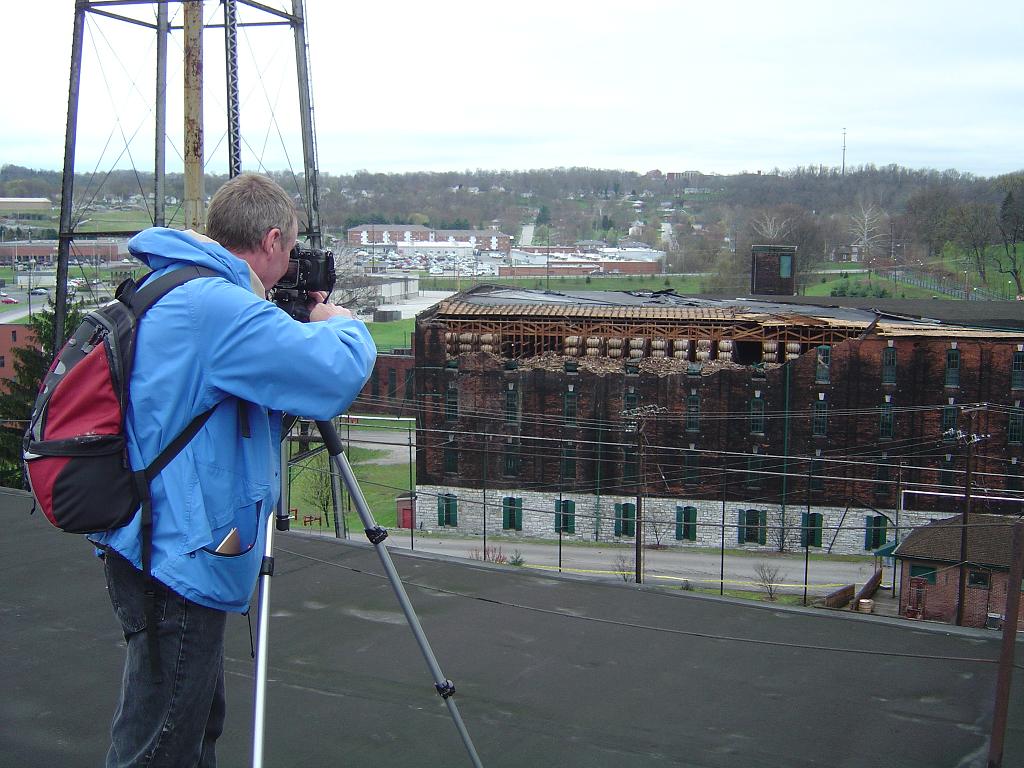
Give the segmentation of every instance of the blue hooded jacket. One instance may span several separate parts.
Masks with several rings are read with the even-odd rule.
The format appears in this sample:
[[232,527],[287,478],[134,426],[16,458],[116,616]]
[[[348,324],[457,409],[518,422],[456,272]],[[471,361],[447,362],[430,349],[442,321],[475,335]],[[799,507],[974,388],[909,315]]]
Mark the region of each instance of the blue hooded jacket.
[[[343,317],[302,324],[254,291],[249,265],[216,243],[195,234],[153,227],[130,240],[128,249],[156,273],[154,277],[190,263],[210,268],[224,276],[195,279],[169,292],[142,317],[138,330],[126,424],[129,458],[134,469],[144,467],[199,414],[217,405],[207,424],[151,483],[154,516],[152,565],[154,577],[188,599],[211,608],[242,613],[247,609],[263,555],[267,520],[280,496],[280,424],[282,411],[323,421],[345,412],[371,373],[377,350],[363,322]],[[89,538],[102,547],[113,549],[140,568],[140,514],[128,526]],[[238,528],[240,553],[228,555],[214,551],[232,528]],[[247,410],[247,419],[240,418],[239,401]],[[242,435],[242,421],[248,421],[249,436]]]

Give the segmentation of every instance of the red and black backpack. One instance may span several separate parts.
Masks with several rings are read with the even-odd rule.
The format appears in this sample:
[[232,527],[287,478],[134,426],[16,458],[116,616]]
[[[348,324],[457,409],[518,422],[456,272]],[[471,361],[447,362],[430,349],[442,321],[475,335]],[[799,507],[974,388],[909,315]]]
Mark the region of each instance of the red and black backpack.
[[70,533],[96,533],[126,525],[149,496],[149,483],[190,440],[210,416],[209,411],[197,416],[175,440],[171,441],[149,467],[132,468],[128,459],[124,424],[129,398],[129,385],[139,318],[170,290],[194,278],[217,275],[216,271],[190,265],[138,286],[128,279],[118,289],[115,300],[90,312],[61,349],[43,380],[23,442],[23,465],[36,503],[53,525]]

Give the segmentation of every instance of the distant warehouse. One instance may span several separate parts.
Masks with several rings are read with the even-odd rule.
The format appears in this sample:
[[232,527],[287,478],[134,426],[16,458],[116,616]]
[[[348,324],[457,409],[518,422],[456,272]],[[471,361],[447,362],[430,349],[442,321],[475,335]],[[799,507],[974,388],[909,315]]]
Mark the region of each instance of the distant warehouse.
[[511,243],[510,236],[494,229],[480,230],[450,230],[434,229],[421,225],[399,225],[366,224],[347,229],[347,244],[352,247],[383,246],[383,250],[395,250],[400,246],[408,247],[412,246],[451,243],[468,245],[472,250],[508,253]]
[[53,207],[53,203],[47,198],[28,198],[0,197],[0,214],[17,214],[21,213],[32,214],[32,213],[41,214],[49,213]]

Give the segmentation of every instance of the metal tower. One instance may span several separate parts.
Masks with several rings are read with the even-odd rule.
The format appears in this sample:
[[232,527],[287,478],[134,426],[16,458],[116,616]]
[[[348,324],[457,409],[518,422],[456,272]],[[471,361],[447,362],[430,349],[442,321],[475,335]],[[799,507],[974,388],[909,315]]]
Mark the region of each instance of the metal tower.
[[[304,0],[291,0],[291,12],[274,9],[256,0],[205,0],[223,5],[223,24],[203,23],[203,0],[76,0],[73,31],[58,243],[54,333],[54,350],[61,348],[67,307],[68,260],[74,239],[120,236],[134,233],[126,231],[102,231],[77,234],[72,223],[77,124],[86,14],[92,14],[147,28],[156,36],[155,86],[154,226],[165,225],[165,182],[167,78],[167,38],[172,29],[185,31],[185,159],[186,199],[199,202],[193,211],[186,205],[188,225],[202,227],[205,220],[202,189],[203,159],[202,128],[202,32],[222,25],[225,37],[229,176],[241,173],[241,143],[238,70],[236,35],[239,26],[290,26],[294,35],[297,81],[303,151],[306,227],[303,233],[318,248],[322,239],[312,93],[309,78],[309,62],[305,28]],[[155,23],[126,15],[120,8],[132,5],[152,6],[154,10]],[[173,27],[168,20],[168,5],[184,5],[184,24]],[[256,21],[238,22],[237,6],[241,4],[259,13]]]

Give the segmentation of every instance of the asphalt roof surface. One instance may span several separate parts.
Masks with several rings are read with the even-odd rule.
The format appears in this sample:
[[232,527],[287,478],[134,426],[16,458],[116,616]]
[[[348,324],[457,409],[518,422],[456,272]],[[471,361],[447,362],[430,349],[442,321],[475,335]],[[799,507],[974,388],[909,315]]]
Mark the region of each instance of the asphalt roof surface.
[[[629,768],[644,766],[980,766],[985,764],[999,642],[997,633],[897,621],[864,615],[768,607],[647,588],[395,552],[395,562],[442,669],[456,684],[458,706],[485,766],[572,766]],[[462,766],[470,763],[372,548],[293,533],[277,536],[276,573],[272,580],[266,758],[267,766]],[[0,677],[0,766],[96,766],[103,762],[108,724],[119,686],[123,642],[105,595],[101,567],[82,538],[56,531],[18,495],[0,491],[4,530],[0,543],[0,640],[6,655]],[[228,721],[218,749],[221,766],[245,766],[250,760],[253,677],[248,624],[241,616],[228,619],[227,657]],[[1007,766],[1024,764],[1024,682],[1018,669],[1005,751]]]

